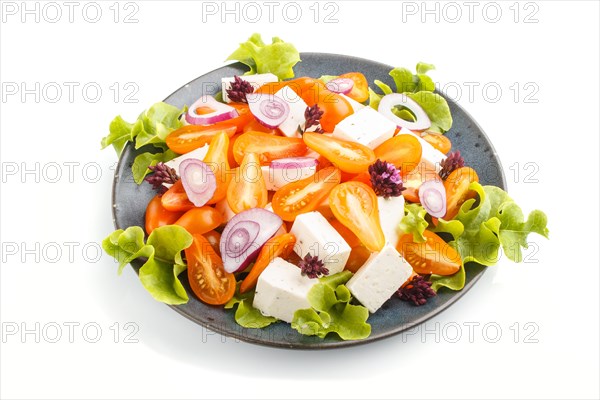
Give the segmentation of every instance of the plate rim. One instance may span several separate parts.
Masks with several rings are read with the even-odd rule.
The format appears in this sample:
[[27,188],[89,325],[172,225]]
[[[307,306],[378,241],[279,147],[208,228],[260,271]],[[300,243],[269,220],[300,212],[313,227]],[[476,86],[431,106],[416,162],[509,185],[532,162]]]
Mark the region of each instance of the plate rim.
[[[285,345],[269,341],[269,339],[260,339],[244,335],[234,330],[226,330],[219,325],[201,319],[194,315],[187,313],[181,308],[176,305],[166,305],[187,319],[207,329],[225,336],[248,343],[271,348],[302,350],[329,350],[364,345],[389,338],[397,335],[402,332],[422,324],[433,317],[442,313],[461,298],[477,283],[489,268],[483,267],[481,271],[467,282],[462,290],[454,292],[453,296],[447,301],[407,324],[400,324],[395,328],[385,332],[359,340],[339,340],[334,342],[292,343]],[[445,96],[436,89],[435,92],[442,96],[449,104],[458,109],[467,117],[472,125],[477,129],[492,151],[493,156],[499,164],[499,175],[501,183],[499,187],[506,191],[508,186],[500,158],[491,140],[472,115],[454,100]],[[119,181],[119,173],[125,160],[126,153],[134,150],[132,142],[128,142],[119,157],[113,178],[111,199],[113,224],[116,229],[125,229],[118,224],[116,212],[116,194]],[[363,63],[376,64],[380,67],[390,70],[395,68],[384,63],[359,57],[344,54],[321,52],[300,52],[300,58],[305,57],[334,56]],[[168,103],[169,98],[203,77],[225,68],[245,69],[245,65],[239,62],[234,62],[211,70],[195,78],[181,86],[166,97],[163,101]],[[141,259],[136,259],[130,263],[136,274],[143,263]]]

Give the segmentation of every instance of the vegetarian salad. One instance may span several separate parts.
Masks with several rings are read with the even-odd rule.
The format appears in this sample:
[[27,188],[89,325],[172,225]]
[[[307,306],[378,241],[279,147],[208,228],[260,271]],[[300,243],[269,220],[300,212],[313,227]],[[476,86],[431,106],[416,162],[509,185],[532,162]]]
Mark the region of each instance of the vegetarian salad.
[[[334,333],[344,340],[364,339],[370,335],[369,316],[395,295],[412,306],[421,306],[440,290],[461,290],[465,284],[465,265],[471,262],[489,266],[498,262],[500,247],[512,261],[520,262],[530,232],[548,237],[547,217],[538,209],[525,217],[520,207],[499,187],[481,185],[476,171],[469,167],[444,133],[452,127],[452,117],[446,100],[438,94],[428,73],[434,66],[419,62],[415,73],[402,67],[390,71],[395,89],[376,79],[371,87],[361,71],[349,71],[341,76],[295,77],[293,68],[301,59],[296,47],[277,38],[267,45],[257,33],[228,57],[250,67],[246,75],[222,77],[222,91],[214,96],[199,93],[196,102],[182,109],[162,102],[152,105],[131,124],[118,116],[110,123],[110,133],[102,141],[102,148],[112,145],[120,156],[127,143],[149,150],[136,156],[131,170],[138,185],[151,185],[157,193],[146,206],[145,225],[115,231],[102,242],[104,250],[119,261],[119,274],[128,263],[140,257],[145,262],[138,272],[141,283],[156,300],[173,305],[187,303],[191,294],[208,305],[230,309],[239,325],[259,329],[282,320],[302,334],[323,337]],[[188,292],[178,277],[186,271],[192,294]]]

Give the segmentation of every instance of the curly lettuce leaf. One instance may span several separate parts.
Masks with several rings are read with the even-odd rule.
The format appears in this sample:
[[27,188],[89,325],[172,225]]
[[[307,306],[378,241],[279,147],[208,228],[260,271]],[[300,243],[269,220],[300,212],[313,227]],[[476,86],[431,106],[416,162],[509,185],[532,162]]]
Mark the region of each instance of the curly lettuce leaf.
[[277,37],[272,37],[272,44],[265,44],[262,39],[260,34],[255,33],[245,42],[240,44],[240,47],[231,54],[226,60],[232,60],[239,61],[251,68],[245,75],[268,73],[272,73],[282,80],[294,77],[293,66],[301,60],[299,53],[293,44],[285,42]]
[[342,340],[356,340],[363,339],[369,336],[371,332],[371,326],[366,322],[370,312],[364,307],[350,304],[352,297],[345,284],[351,277],[352,273],[348,271],[344,271],[337,274],[320,279],[309,292],[308,299],[312,308],[299,310],[295,312],[291,327],[295,329],[301,334],[323,338],[332,332],[337,333]]
[[101,140],[101,146],[103,149],[112,144],[117,154],[120,155],[127,142],[135,140],[136,149],[146,144],[152,144],[163,149],[167,148],[164,142],[169,133],[183,125],[178,118],[187,108],[181,109],[160,101],[139,115],[137,120],[133,123],[128,123],[120,115],[114,118],[109,127],[109,134]]
[[257,329],[266,327],[273,323],[278,321],[278,319],[273,317],[264,315],[257,309],[252,306],[255,292],[254,291],[248,292],[243,294],[239,293],[239,282],[234,297],[223,307],[226,309],[231,309],[238,305],[234,315],[236,323],[245,328]]
[[547,218],[543,211],[533,210],[525,221],[523,211],[509,196],[506,192],[496,186],[483,186],[475,182],[470,185],[470,189],[476,191],[480,200],[472,199],[465,201],[454,220],[450,221],[440,220],[434,232],[450,234],[453,239],[447,243],[458,251],[463,261],[463,266],[459,272],[450,276],[442,276],[432,275],[431,279],[434,290],[444,287],[454,290],[461,290],[465,284],[464,265],[470,262],[474,262],[484,266],[491,266],[497,263],[499,256],[499,250],[501,246],[506,256],[514,262],[522,262],[522,249],[528,246],[527,240],[529,233],[536,233],[548,239]]
[[428,228],[428,223],[425,218],[427,212],[420,204],[412,203],[405,203],[404,210],[404,216],[399,225],[399,231],[405,234],[412,233],[414,242],[419,243],[427,241],[423,233]]
[[451,127],[453,122],[449,106],[446,100],[438,94],[428,91],[420,91],[415,93],[407,93],[407,96],[416,101],[427,114],[431,121],[431,127],[428,129],[434,131],[441,133],[448,131]]
[[[452,118],[449,107],[445,99],[440,95],[433,93],[435,89],[435,84],[431,78],[426,74],[435,67],[431,64],[421,62],[416,65],[417,74],[413,74],[409,69],[403,68],[395,68],[391,70],[389,74],[394,81],[396,89],[396,93],[404,93],[419,104],[428,115],[432,123],[430,130],[442,133],[449,130],[452,125]],[[379,80],[375,80],[375,83],[384,94],[379,94],[371,89],[369,89],[369,104],[372,108],[377,109],[382,97],[393,92],[389,86]],[[394,110],[395,114],[401,118],[410,121],[414,121],[414,116],[406,110]]]
[[167,150],[164,152],[155,153],[147,152],[143,153],[137,156],[134,160],[132,167],[133,179],[138,185],[142,183],[146,175],[151,172],[148,168],[155,165],[159,162],[166,162],[172,160],[179,155],[171,150]]
[[143,258],[147,259],[139,271],[139,278],[146,290],[157,300],[169,304],[185,304],[189,299],[185,289],[177,276],[187,268],[180,253],[192,244],[192,237],[184,228],[174,225],[168,225],[157,228],[150,234],[146,243],[144,243],[144,232],[142,228],[137,226],[130,227],[125,230],[118,230],[110,234],[102,243],[103,250],[119,262],[118,273],[121,274],[125,265],[138,258]]

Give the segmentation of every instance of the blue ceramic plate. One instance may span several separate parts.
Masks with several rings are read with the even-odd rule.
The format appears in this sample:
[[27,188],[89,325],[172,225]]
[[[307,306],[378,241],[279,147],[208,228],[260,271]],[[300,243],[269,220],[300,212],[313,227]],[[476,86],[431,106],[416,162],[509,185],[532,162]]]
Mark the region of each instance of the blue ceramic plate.
[[[369,338],[358,341],[343,341],[331,334],[324,339],[300,335],[287,324],[281,321],[263,329],[245,329],[234,323],[234,311],[207,305],[197,300],[189,288],[186,273],[180,277],[189,294],[190,301],[185,305],[171,306],[174,310],[193,321],[218,333],[252,343],[270,346],[301,349],[317,349],[341,347],[367,343],[393,335],[422,323],[448,307],[455,302],[474,285],[484,272],[484,268],[474,265],[466,270],[467,280],[464,290],[456,292],[443,289],[425,305],[420,307],[401,301],[394,295],[377,313],[370,316],[368,321],[373,328]],[[505,189],[505,181],[500,162],[491,143],[474,119],[455,103],[448,99],[454,122],[451,130],[446,133],[453,143],[453,150],[460,150],[467,164],[475,168],[482,184],[490,184]],[[113,211],[114,223],[117,229],[125,229],[131,226],[144,226],[144,214],[146,206],[155,193],[148,184],[136,185],[132,177],[131,166],[135,157],[149,148],[136,150],[130,143],[122,153],[115,176],[113,191]],[[390,85],[394,85],[388,74],[393,67],[364,59],[334,54],[302,53],[300,63],[295,66],[295,76],[319,77],[324,74],[337,75],[352,71],[359,71],[366,75],[369,82],[379,79]],[[243,74],[247,68],[239,63],[217,69],[198,78],[169,95],[165,101],[178,107],[191,104],[202,94],[214,94],[220,90],[221,77]],[[135,262],[131,265],[137,270],[141,267],[141,263]]]

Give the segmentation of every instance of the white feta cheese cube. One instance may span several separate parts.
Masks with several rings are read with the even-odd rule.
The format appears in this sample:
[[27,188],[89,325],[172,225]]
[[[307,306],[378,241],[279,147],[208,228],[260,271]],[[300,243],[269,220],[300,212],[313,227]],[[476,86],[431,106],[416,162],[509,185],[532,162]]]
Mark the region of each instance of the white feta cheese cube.
[[266,184],[267,190],[272,191],[278,190],[289,183],[298,181],[308,177],[314,175],[316,171],[316,166],[294,168],[296,167],[284,168],[273,168],[269,166],[261,166],[262,174]]
[[385,198],[380,196],[377,196],[380,221],[381,226],[385,237],[386,243],[396,247],[400,236],[398,229],[400,223],[404,216],[404,205],[405,201],[403,196]]
[[401,286],[412,275],[412,268],[397,251],[394,246],[388,244],[379,253],[373,253],[365,263],[353,276],[346,285],[354,297],[372,313],[376,312]]
[[341,98],[342,97],[349,102],[352,108],[355,113],[360,110],[364,108],[366,106],[359,102],[343,94],[340,94]]
[[373,149],[392,137],[396,129],[396,125],[380,113],[370,107],[365,107],[347,117],[337,124],[333,132],[333,136],[342,139],[357,142]]
[[441,169],[441,162],[446,159],[446,155],[438,150],[434,147],[428,142],[423,139],[420,135],[406,128],[402,128],[399,132],[398,135],[406,134],[414,136],[418,139],[422,147],[422,153],[421,162],[425,162],[434,166],[437,172],[439,173]]
[[321,213],[315,211],[299,215],[295,220],[290,232],[296,236],[296,243],[294,249],[297,254],[303,258],[309,253],[313,256],[317,256],[325,265],[331,275],[342,271],[350,255],[351,248],[340,234],[331,225]]
[[307,298],[308,293],[313,286],[318,282],[318,279],[311,279],[303,275],[302,277],[300,268],[278,257],[274,259],[260,275],[257,283],[256,290],[253,302],[253,306],[259,310],[265,315],[274,317],[285,322],[291,323],[296,310],[310,308],[311,306]]
[[279,90],[275,95],[287,103],[290,109],[290,113],[284,122],[279,125],[278,127],[283,134],[288,137],[300,137],[299,127],[303,130],[306,121],[304,116],[307,106],[307,105],[291,88],[286,86]]
[[[255,90],[264,84],[274,82],[278,82],[277,76],[271,73],[264,73],[266,74],[245,75],[239,77],[241,78],[249,83],[253,86]],[[228,103],[231,102],[227,94],[227,89],[231,89],[231,83],[235,81],[235,77],[226,77],[222,79],[222,92],[223,100]]]

